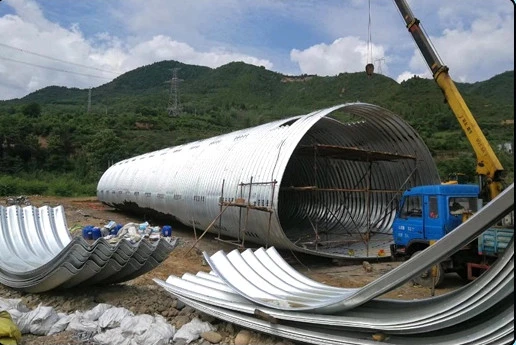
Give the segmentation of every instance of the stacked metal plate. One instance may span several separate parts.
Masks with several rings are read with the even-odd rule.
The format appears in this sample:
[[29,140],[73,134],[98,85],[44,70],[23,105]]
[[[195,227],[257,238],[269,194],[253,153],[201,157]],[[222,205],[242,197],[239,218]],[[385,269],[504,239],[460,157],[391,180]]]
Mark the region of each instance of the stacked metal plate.
[[69,234],[63,206],[54,207],[46,206],[39,208],[31,206],[22,207],[15,205],[7,207],[0,206],[0,283],[10,287],[28,292],[42,292],[57,288],[67,288],[78,285],[107,284],[118,283],[132,279],[153,269],[166,259],[169,253],[174,249],[176,242],[164,238],[153,242],[143,240],[133,243],[124,239],[112,244],[102,238],[91,243],[80,237],[73,237]]
[[375,281],[361,288],[351,289],[334,287],[316,282],[294,270],[273,248],[230,252],[229,254],[220,251],[211,256],[204,255],[213,271],[209,273],[185,274],[181,277],[169,276],[166,282],[155,278],[155,282],[187,304],[203,312],[244,327],[297,341],[316,344],[512,344],[514,339],[514,239],[492,267],[473,282],[445,295],[421,300],[402,301],[376,298],[403,284],[424,270],[454,253],[514,208],[514,184],[465,223],[416,257],[404,263]]

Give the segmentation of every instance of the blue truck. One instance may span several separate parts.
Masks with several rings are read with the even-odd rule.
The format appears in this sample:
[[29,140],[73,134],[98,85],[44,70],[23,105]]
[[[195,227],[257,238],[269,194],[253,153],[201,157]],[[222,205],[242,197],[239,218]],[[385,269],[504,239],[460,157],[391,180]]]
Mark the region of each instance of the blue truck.
[[[480,188],[476,185],[458,184],[441,184],[415,187],[405,191],[402,195],[397,213],[392,225],[393,235],[393,243],[390,248],[392,257],[407,259],[414,256],[452,231],[482,206],[482,200],[478,198]],[[445,272],[457,272],[463,279],[472,280],[482,271],[487,269],[505,249],[508,245],[513,235],[513,228],[494,227],[487,230],[474,241],[446,260],[435,266],[433,274],[431,268],[414,279],[415,283],[428,287],[438,287],[443,281]]]

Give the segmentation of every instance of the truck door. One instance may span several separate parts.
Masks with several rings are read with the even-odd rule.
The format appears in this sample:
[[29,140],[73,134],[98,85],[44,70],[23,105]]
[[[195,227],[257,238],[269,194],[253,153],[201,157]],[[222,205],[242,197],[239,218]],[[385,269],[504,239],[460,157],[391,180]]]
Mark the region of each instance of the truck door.
[[425,195],[424,197],[423,218],[425,235],[425,239],[430,240],[438,240],[444,236],[443,227],[443,222],[446,218],[446,215],[439,211],[439,197],[434,195]]
[[403,203],[400,210],[399,215],[393,224],[393,234],[396,245],[405,246],[411,241],[416,240],[424,240],[423,206],[423,200],[422,196],[416,195],[411,195],[403,198]]

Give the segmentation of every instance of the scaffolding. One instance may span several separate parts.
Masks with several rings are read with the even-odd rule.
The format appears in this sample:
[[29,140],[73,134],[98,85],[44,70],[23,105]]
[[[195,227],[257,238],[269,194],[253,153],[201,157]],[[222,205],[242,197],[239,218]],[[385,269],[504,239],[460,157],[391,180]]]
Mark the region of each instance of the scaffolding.
[[[249,216],[251,211],[267,212],[269,213],[267,229],[266,248],[269,246],[269,242],[272,216],[274,212],[274,195],[277,182],[276,180],[270,181],[264,181],[254,182],[251,175],[250,182],[240,182],[237,187],[237,196],[231,198],[224,196],[225,180],[222,181],[221,195],[219,200],[220,212],[218,219],[219,220],[218,229],[218,234],[216,238],[219,241],[236,245],[240,248],[245,248],[246,235],[250,235],[253,234],[248,231],[248,224]],[[236,240],[225,240],[221,238],[221,229],[224,229],[222,222],[223,222],[222,215],[228,207],[234,207],[239,208],[238,235]],[[259,200],[251,203],[251,199],[253,186],[257,186],[260,185],[270,185],[270,197],[266,201],[262,200],[262,204],[260,205]],[[249,191],[244,191],[247,187]]]
[[[376,225],[383,221],[388,214],[388,210],[392,211],[392,207],[397,195],[400,195],[408,182],[413,178],[417,168],[417,157],[413,155],[404,154],[361,149],[356,147],[349,147],[333,145],[316,144],[314,145],[303,145],[298,147],[294,153],[301,156],[308,156],[313,157],[314,161],[313,169],[314,175],[314,185],[282,187],[280,191],[289,191],[319,193],[365,193],[365,208],[367,223],[366,231],[362,231],[358,230],[353,238],[330,240],[325,241],[321,240],[321,235],[318,222],[313,222],[312,219],[308,219],[313,231],[313,240],[302,242],[303,238],[299,238],[293,243],[303,246],[310,246],[317,251],[321,245],[328,246],[350,243],[362,242],[366,247],[367,256],[369,253],[369,247],[372,235],[372,231]],[[354,188],[326,188],[317,186],[317,162],[318,158],[327,158],[343,160],[363,162],[368,164],[367,169],[363,175],[359,179]],[[372,183],[372,177],[373,163],[380,161],[389,161],[408,160],[415,162],[414,167],[399,188],[393,189],[375,189]],[[371,221],[371,196],[375,193],[388,193],[393,195],[381,213],[385,215],[374,222]],[[321,200],[316,196],[318,201],[336,222],[342,224],[335,213]],[[358,228],[358,223],[351,213],[347,208],[345,199],[342,206],[353,224]],[[365,181],[365,185],[361,188],[357,186]],[[347,231],[350,236],[354,234]],[[352,256],[354,253],[347,253]]]

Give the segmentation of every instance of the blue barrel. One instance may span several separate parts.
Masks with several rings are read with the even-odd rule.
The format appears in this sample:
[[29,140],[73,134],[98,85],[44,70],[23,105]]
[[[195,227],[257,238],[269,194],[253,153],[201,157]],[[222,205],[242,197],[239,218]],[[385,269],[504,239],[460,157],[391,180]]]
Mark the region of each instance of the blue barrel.
[[92,232],[92,239],[95,240],[100,238],[101,236],[102,238],[102,233],[100,228],[98,227],[94,227],[91,232]]
[[122,224],[117,224],[111,229],[109,234],[112,235],[116,236],[117,235],[119,231],[123,226]]
[[169,225],[164,225],[162,228],[162,236],[166,237],[170,237],[172,234],[172,227]]
[[91,240],[93,239],[93,235],[92,231],[94,226],[88,225],[84,227],[83,226],[82,233],[82,237],[87,240]]

